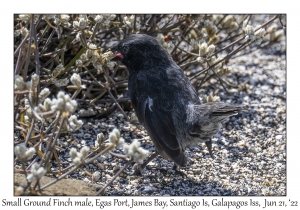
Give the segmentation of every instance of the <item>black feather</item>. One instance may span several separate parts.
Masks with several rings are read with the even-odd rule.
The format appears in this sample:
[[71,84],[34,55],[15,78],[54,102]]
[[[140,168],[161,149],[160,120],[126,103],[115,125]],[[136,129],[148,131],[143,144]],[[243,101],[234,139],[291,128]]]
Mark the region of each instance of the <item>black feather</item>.
[[135,34],[127,37],[111,49],[116,52],[116,56],[127,67],[130,73],[128,83],[129,91],[129,95],[139,120],[145,127],[155,146],[158,153],[164,158],[173,160],[178,165],[183,167],[186,163],[186,158],[184,154],[185,147],[197,144],[204,141],[212,158],[213,157],[211,137],[219,131],[219,124],[229,117],[238,113],[242,108],[241,106],[231,105],[224,103],[211,103],[201,104],[197,93],[189,80],[180,68],[174,61],[166,49],[159,44],[157,40],[150,36],[143,34]]

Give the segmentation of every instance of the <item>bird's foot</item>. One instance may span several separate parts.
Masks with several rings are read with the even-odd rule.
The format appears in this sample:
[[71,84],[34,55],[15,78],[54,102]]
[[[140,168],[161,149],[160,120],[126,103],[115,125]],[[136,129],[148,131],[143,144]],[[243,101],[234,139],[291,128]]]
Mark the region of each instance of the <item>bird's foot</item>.
[[142,166],[138,166],[131,175],[141,176],[142,174],[143,168],[140,167]]
[[159,153],[155,152],[151,154],[145,162],[141,165],[135,165],[134,167],[135,171],[131,174],[134,175],[138,175],[138,176],[142,175],[142,172],[143,170],[149,162],[153,160],[158,154]]
[[178,166],[175,164],[174,163],[173,169],[175,172],[175,173],[180,175],[184,177],[187,177],[187,174],[181,171],[179,167],[180,166]]

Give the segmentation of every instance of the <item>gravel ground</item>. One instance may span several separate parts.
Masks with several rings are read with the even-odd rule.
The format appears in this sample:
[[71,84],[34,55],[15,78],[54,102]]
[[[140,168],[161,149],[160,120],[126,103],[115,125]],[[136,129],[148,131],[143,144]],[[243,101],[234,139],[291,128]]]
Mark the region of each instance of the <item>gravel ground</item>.
[[[241,91],[237,89],[228,89],[229,93],[215,80],[211,80],[204,88],[199,90],[200,97],[213,92],[217,94],[223,102],[248,105],[248,109],[241,113],[231,118],[225,123],[220,131],[213,139],[213,152],[216,159],[211,159],[205,145],[201,144],[187,149],[186,154],[188,161],[187,166],[180,170],[186,174],[186,177],[172,170],[173,162],[164,159],[159,156],[151,162],[144,170],[142,176],[130,175],[133,171],[133,163],[120,175],[106,191],[105,195],[112,195],[116,196],[125,195],[166,196],[179,195],[219,195],[226,196],[253,195],[257,196],[264,195],[282,196],[286,195],[286,55],[286,41],[284,36],[279,43],[264,49],[260,49],[231,59],[227,65],[231,67],[232,73],[225,77],[227,82],[234,83],[247,84],[247,91]],[[116,111],[107,119],[93,120],[95,119],[84,120],[85,124],[74,136],[77,140],[74,145],[67,142],[68,137],[60,138],[60,146],[67,151],[60,153],[63,168],[70,164],[69,148],[75,145],[78,149],[85,145],[94,146],[97,134],[101,132],[107,137],[109,132],[116,126],[120,131],[122,136],[128,144],[134,139],[139,139],[143,148],[153,152],[154,146],[145,129],[128,123],[120,112]],[[94,183],[105,185],[127,161],[123,159],[109,154],[98,158],[98,163],[90,164],[83,169],[69,176],[70,179],[77,179],[92,183],[91,176],[87,176],[84,170],[94,174],[95,170],[100,172],[100,179]],[[113,152],[123,154],[122,147],[118,146]],[[126,113],[130,116],[133,111]],[[54,170],[58,169],[53,165]]]
[[[247,83],[248,91],[239,91],[231,88],[228,95],[224,90],[215,80],[204,89],[199,90],[200,97],[216,89],[220,90],[219,94],[221,101],[247,105],[249,109],[231,118],[225,123],[220,131],[213,139],[213,152],[216,159],[211,159],[204,144],[187,149],[186,154],[188,158],[188,165],[180,170],[188,176],[183,176],[172,170],[173,163],[160,157],[152,161],[145,169],[142,176],[129,175],[133,170],[131,166],[107,188],[106,195],[149,195],[153,196],[172,195],[271,195],[286,195],[286,74],[285,42],[284,38],[279,45],[263,50],[258,50],[247,55],[234,58],[229,64],[234,72],[227,78],[229,82],[234,82],[238,79],[241,83]],[[79,148],[84,145],[90,146],[94,145],[96,134],[102,132],[107,136],[109,131],[116,127],[120,129],[121,134],[128,144],[134,139],[139,139],[142,147],[153,152],[154,146],[144,129],[127,123],[120,112],[115,112],[108,119],[94,120],[88,120],[83,127],[75,136],[82,141],[76,146]],[[111,154],[98,159],[103,165],[105,170],[101,170],[97,164],[90,164],[85,169],[91,172],[102,171],[98,183],[105,184],[127,162],[121,158],[117,158]],[[91,177],[85,177],[83,172],[72,174],[71,178],[84,180],[90,183]],[[114,152],[123,154],[122,147],[117,147]]]

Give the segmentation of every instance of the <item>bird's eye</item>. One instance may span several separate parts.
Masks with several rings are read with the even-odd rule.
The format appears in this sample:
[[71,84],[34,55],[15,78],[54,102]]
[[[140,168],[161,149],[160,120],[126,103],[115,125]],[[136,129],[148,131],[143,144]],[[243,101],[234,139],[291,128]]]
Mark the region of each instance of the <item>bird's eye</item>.
[[124,44],[120,46],[120,50],[125,54],[128,52],[129,48],[127,44]]

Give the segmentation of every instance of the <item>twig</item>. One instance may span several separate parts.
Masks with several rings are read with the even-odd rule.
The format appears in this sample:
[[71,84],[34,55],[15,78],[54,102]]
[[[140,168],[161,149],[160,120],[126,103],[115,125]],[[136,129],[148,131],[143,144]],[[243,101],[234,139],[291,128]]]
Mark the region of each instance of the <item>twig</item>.
[[28,131],[27,132],[25,143],[25,147],[27,144],[32,131],[35,121],[34,117],[31,122],[31,125]]
[[191,80],[197,77],[203,73],[207,71],[213,67],[217,65],[225,60],[230,58],[233,55],[240,51],[247,43],[251,43],[252,42],[248,41],[246,42],[241,45],[236,49],[231,52],[226,56],[222,59],[216,62],[212,65],[209,67],[207,67],[207,68],[200,71],[190,78],[190,80]]
[[280,15],[279,18],[279,20],[284,30],[286,27],[282,22],[282,15]]
[[91,41],[93,41],[95,37],[97,31],[98,31],[100,24],[101,23],[97,22],[94,28],[94,29],[93,33],[91,37]]
[[109,151],[110,154],[117,157],[124,159],[127,159],[127,156],[125,155],[120,154],[112,152],[113,151]]
[[116,100],[109,89],[108,88],[108,92],[110,96],[111,96],[119,110],[120,110],[128,122],[131,120],[129,118],[124,111]]
[[14,94],[19,95],[30,93],[32,92],[29,90],[24,90],[22,91],[14,91]]
[[125,112],[124,111],[116,100],[114,96],[112,94],[109,88],[106,88],[105,86],[98,82],[96,78],[88,71],[89,75],[93,78],[93,80],[99,84],[100,86],[104,87],[111,97],[119,109],[123,114],[127,121],[129,121],[129,119]]
[[20,72],[21,66],[23,65],[24,61],[23,62],[24,58],[25,55],[22,56],[22,50],[23,49],[19,50],[18,58],[15,66],[15,73],[17,76]]
[[95,194],[98,195],[102,194],[105,189],[113,183],[113,182],[120,174],[122,172],[128,167],[131,162],[132,164],[132,159],[130,159],[124,166],[124,167],[119,170],[106,185],[100,190]]
[[34,22],[34,18],[32,14],[31,17],[30,32],[30,34],[28,42],[28,46],[26,60],[25,66],[22,73],[23,79],[25,80],[27,76],[28,70],[30,59],[31,44],[31,40],[33,32],[34,28],[33,30],[34,25],[32,23]]
[[[17,48],[14,53],[14,56],[16,56],[16,55],[21,48],[23,46],[26,41],[28,36],[29,36],[29,33],[27,33],[25,37],[24,37],[22,41]],[[20,54],[19,55],[20,57]]]
[[[53,136],[55,132],[55,130],[58,124],[59,120],[62,115],[62,113],[59,113],[59,114],[56,121],[55,120],[55,124],[53,130],[51,134],[51,137],[49,141],[48,142],[46,149],[44,153],[45,154],[41,161],[41,166],[44,163],[45,166],[47,162],[48,164],[48,161],[50,157],[50,155],[47,155],[49,150],[50,152],[54,146],[52,146],[54,144],[55,145],[57,139],[60,134],[61,130],[63,126],[62,126],[64,122],[65,118],[63,118],[62,122],[59,127],[59,129],[54,139],[53,140]],[[49,130],[49,129],[50,128],[46,129]],[[45,158],[46,155],[46,160]],[[52,143],[53,141],[53,144]]]
[[45,44],[40,52],[40,54],[43,54],[47,47],[55,32],[55,30],[52,30],[52,31],[47,40]]
[[92,83],[90,86],[89,84],[89,86],[81,99],[84,100],[90,92],[91,90],[94,86]]
[[177,46],[178,49],[188,54],[189,55],[195,56],[199,57],[199,55],[191,52],[189,52],[185,50],[178,47]]
[[51,56],[59,53],[65,50],[63,49],[58,49],[58,50],[44,54],[43,54],[39,57],[51,57]]
[[97,158],[107,152],[114,148],[116,146],[113,144],[108,145],[104,150],[103,150],[99,153],[93,157],[85,161],[85,164],[88,164],[92,162]]
[[76,166],[69,171],[64,174],[57,179],[52,181],[53,182],[50,182],[46,184],[40,188],[42,190],[54,184],[68,175],[72,173],[77,170],[80,166],[81,165],[77,166]]
[[86,51],[86,48],[82,47],[82,48],[70,62],[65,66],[64,70],[63,70],[58,74],[60,75],[68,72],[71,70],[69,70],[72,65],[77,61],[75,60],[78,60],[82,54]]
[[[32,15],[32,23],[31,23],[33,26],[32,30],[33,30],[32,34],[33,36],[35,47],[35,55],[36,69],[36,73],[39,77],[40,75],[40,65],[39,56],[38,45],[36,33],[36,27],[33,20],[34,19],[34,15]],[[39,81],[37,88],[37,94],[41,93],[40,92],[40,83]],[[35,103],[36,107],[38,104],[38,100],[36,100],[36,105]]]
[[28,93],[27,97],[31,110],[35,117],[42,122],[44,121],[44,119],[40,117],[36,110],[35,110],[31,100],[30,99],[29,95]]
[[43,31],[41,35],[38,40],[38,46],[40,43],[41,42],[48,31],[50,27],[48,24],[45,29]]

